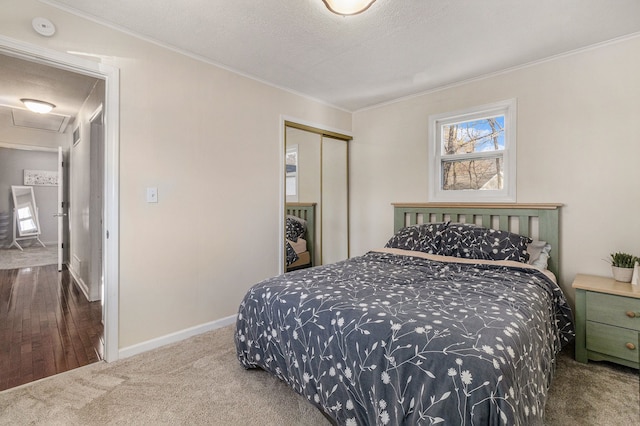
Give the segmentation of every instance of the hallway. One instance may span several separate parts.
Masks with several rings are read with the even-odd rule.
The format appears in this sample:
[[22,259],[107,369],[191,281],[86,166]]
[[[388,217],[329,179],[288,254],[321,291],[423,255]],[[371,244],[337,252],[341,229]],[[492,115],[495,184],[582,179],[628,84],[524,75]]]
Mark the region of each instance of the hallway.
[[101,302],[88,302],[75,284],[68,270],[64,268],[59,274],[56,265],[40,266],[0,270],[0,391],[92,363],[100,361],[103,357],[102,351],[103,327],[101,320]]

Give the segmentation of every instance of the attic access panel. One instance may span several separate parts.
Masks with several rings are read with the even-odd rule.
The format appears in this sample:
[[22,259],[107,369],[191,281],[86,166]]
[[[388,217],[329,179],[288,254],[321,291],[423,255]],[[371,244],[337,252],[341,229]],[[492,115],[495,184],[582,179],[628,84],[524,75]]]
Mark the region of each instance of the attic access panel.
[[28,111],[15,108],[11,108],[12,120],[14,126],[64,133],[70,120],[70,116],[52,113],[44,114],[39,114]]

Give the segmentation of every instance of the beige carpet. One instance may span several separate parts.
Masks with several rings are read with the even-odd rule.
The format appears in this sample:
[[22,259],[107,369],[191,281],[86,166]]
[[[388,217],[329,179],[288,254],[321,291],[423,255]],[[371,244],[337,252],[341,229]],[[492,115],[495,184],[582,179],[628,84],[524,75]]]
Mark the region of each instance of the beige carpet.
[[23,248],[23,252],[15,247],[8,249],[0,249],[0,269],[14,269],[33,266],[41,266],[53,264],[57,264],[57,246],[53,244],[47,247],[43,247],[36,243],[29,246],[25,246],[27,243],[20,242]]
[[[49,425],[127,425],[131,424],[154,425],[330,425],[323,415],[309,403],[281,382],[262,371],[243,369],[236,360],[232,335],[233,325],[111,364],[99,363],[0,393],[0,425],[44,424]],[[575,362],[566,354],[562,354],[546,408],[547,425],[637,425],[640,420],[638,375],[635,370],[596,363],[584,365]]]

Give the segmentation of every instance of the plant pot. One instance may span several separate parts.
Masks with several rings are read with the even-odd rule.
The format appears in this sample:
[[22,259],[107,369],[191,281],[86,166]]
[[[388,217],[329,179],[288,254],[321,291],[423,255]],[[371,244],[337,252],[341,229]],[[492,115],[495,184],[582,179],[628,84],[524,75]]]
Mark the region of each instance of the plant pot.
[[623,282],[627,282],[625,283],[631,282],[632,277],[634,268],[624,268],[612,266],[612,269],[613,277],[616,281]]

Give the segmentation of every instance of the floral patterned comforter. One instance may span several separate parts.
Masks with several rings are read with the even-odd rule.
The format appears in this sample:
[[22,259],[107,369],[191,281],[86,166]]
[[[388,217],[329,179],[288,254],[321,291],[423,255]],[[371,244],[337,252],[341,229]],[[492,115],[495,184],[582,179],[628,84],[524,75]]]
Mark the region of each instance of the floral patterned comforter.
[[528,267],[438,261],[411,255],[372,251],[365,255],[337,263],[289,273],[263,281],[250,289],[240,305],[235,336],[238,359],[245,368],[261,368],[275,375],[324,411],[338,425],[429,425],[433,424],[462,425],[541,425],[548,390],[554,372],[556,354],[574,335],[570,309],[559,287],[539,270]]

